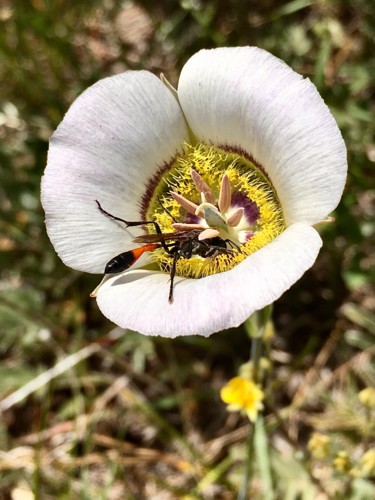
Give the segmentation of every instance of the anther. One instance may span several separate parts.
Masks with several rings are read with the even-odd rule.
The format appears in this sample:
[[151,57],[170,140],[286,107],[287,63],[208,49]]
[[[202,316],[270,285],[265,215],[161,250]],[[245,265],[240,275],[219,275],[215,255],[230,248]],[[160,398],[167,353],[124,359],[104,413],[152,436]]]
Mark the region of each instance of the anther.
[[174,200],[178,202],[187,212],[193,215],[195,215],[198,208],[198,206],[181,195],[179,194],[174,192],[170,192],[170,193]]
[[239,207],[227,220],[227,224],[232,227],[236,227],[240,222],[244,213],[244,209],[243,207]]
[[203,240],[212,238],[217,237],[221,234],[220,233],[218,230],[210,228],[208,228],[201,232],[198,237],[198,240],[203,241]]
[[206,227],[201,224],[196,224],[190,223],[192,224],[186,223],[173,223],[172,226],[175,230],[180,231],[186,230],[205,229]]
[[231,188],[229,178],[227,174],[225,173],[222,178],[218,202],[218,206],[221,212],[224,213],[227,211],[230,205],[231,201]]
[[206,201],[210,203],[213,203],[214,199],[211,190],[204,180],[203,179],[198,172],[197,172],[192,168],[190,168],[190,174],[194,184],[199,192],[204,194],[205,196]]

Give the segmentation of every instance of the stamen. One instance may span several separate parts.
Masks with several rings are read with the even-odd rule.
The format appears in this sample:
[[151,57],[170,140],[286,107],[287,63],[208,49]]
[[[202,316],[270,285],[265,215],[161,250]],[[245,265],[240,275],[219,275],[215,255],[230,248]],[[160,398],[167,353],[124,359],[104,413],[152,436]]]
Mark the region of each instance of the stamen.
[[179,231],[187,230],[202,229],[206,229],[206,227],[204,225],[200,224],[196,224],[190,223],[192,224],[186,223],[173,223],[172,226],[175,229]]
[[170,192],[170,193],[174,200],[178,202],[187,212],[193,215],[196,215],[196,211],[198,208],[198,206],[181,195],[177,193],[173,192]]
[[218,206],[221,212],[224,213],[227,211],[230,205],[231,201],[231,190],[230,181],[228,175],[225,173],[222,178],[218,202]]
[[190,168],[190,174],[194,184],[199,192],[204,194],[207,202],[212,203],[214,202],[214,199],[211,190],[204,180],[203,179],[198,172],[197,172],[192,168]]
[[218,230],[210,228],[206,229],[199,234],[198,238],[200,241],[216,237],[220,235],[220,233]]
[[227,220],[227,224],[232,227],[236,227],[240,222],[244,213],[244,209],[243,207],[239,207]]

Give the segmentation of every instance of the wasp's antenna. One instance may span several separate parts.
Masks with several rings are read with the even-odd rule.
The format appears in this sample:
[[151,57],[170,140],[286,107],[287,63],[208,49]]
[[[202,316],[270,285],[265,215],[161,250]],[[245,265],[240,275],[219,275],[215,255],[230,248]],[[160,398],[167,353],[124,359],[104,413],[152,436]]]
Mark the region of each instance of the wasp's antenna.
[[125,223],[127,226],[131,225],[129,222],[121,218],[115,216],[103,209],[99,201],[97,200],[95,200],[96,203],[101,213],[113,220]]
[[159,203],[162,208],[171,218],[174,222],[174,223],[178,223],[178,221],[176,219],[171,213],[163,204],[160,197],[158,196],[157,198]]

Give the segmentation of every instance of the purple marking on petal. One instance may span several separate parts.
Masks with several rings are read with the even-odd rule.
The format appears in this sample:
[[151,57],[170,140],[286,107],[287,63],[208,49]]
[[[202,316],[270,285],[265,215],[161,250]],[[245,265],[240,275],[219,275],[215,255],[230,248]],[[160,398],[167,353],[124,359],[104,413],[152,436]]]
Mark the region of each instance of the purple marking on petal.
[[141,219],[146,220],[151,198],[154,196],[156,188],[159,184],[161,179],[169,170],[177,158],[172,158],[170,162],[159,166],[154,174],[146,183],[144,193],[139,203]]
[[254,201],[250,199],[244,194],[240,192],[233,192],[232,197],[231,206],[244,208],[244,214],[249,224],[255,224],[259,217],[260,213],[259,209],[257,205]]
[[198,216],[190,214],[191,213],[185,212],[185,217],[183,218],[183,222],[185,223],[192,224],[196,224],[200,223],[201,219]]
[[256,231],[245,231],[245,242],[247,242],[254,236],[255,232]]

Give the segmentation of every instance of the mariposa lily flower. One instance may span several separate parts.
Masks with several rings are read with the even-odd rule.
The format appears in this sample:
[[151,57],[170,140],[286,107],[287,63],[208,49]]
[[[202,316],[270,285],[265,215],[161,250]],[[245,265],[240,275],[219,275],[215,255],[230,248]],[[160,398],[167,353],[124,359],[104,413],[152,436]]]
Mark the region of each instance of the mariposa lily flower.
[[[169,238],[163,247],[156,244],[147,252],[139,251],[134,257],[144,253],[129,269],[106,277],[95,293],[100,310],[116,324],[145,334],[171,337],[194,334],[205,335],[239,325],[253,313],[276,300],[312,266],[323,242],[313,225],[323,220],[337,206],[343,191],[347,171],[345,146],[335,121],[312,83],[295,72],[282,61],[263,50],[251,47],[203,50],[194,55],[182,69],[177,90],[147,71],[131,71],[101,80],[83,93],[73,104],[51,139],[48,163],[42,183],[42,198],[49,237],[63,261],[75,269],[92,273],[104,273],[107,264],[116,256],[140,246],[134,239],[145,241],[144,235],[156,233],[154,223],[131,227],[105,213],[124,220],[156,222],[162,233],[182,233],[187,235],[182,243]],[[173,300],[169,300],[171,271],[174,266]],[[175,259],[176,246],[181,250]]]

